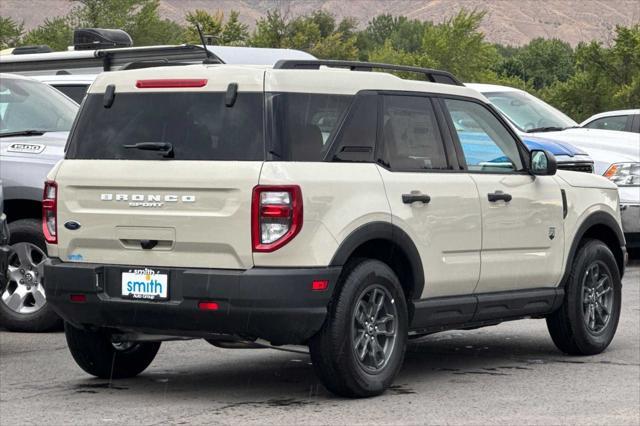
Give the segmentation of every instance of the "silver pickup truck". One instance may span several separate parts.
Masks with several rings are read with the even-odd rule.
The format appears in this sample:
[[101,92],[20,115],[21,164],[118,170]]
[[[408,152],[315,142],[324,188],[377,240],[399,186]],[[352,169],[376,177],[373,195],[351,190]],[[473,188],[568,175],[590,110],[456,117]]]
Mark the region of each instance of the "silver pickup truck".
[[0,74],[0,177],[4,199],[3,211],[9,225],[11,250],[5,258],[7,265],[3,267],[4,280],[0,281],[0,325],[14,331],[45,331],[60,325],[60,319],[47,305],[42,284],[42,266],[47,257],[46,246],[42,232],[42,199],[45,177],[54,164],[62,158],[68,133],[73,123],[78,107],[76,103],[48,85],[24,77],[8,74]]

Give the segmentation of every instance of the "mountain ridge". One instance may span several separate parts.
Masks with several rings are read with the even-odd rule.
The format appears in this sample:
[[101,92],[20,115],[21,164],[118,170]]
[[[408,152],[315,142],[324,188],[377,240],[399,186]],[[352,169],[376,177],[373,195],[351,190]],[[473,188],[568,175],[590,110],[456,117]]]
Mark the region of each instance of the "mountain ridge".
[[[268,10],[278,10],[287,16],[293,17],[306,14],[319,9],[333,13],[338,20],[348,16],[354,17],[362,29],[372,17],[382,14],[404,15],[411,19],[430,20],[437,23],[447,19],[456,14],[462,8],[487,11],[481,27],[488,41],[509,45],[523,45],[535,37],[558,38],[575,46],[579,42],[595,40],[608,43],[613,40],[616,25],[629,26],[640,23],[640,0],[548,0],[544,1],[526,0],[496,0],[492,1],[480,0],[160,0],[160,15],[184,24],[184,16],[189,10],[202,9],[213,11],[221,10],[227,17],[231,10],[239,11],[241,20],[252,27],[257,19],[266,15]],[[24,22],[26,31],[34,28],[46,19],[66,15],[76,3],[68,0],[3,0],[0,4],[0,15],[10,17],[19,22]]]

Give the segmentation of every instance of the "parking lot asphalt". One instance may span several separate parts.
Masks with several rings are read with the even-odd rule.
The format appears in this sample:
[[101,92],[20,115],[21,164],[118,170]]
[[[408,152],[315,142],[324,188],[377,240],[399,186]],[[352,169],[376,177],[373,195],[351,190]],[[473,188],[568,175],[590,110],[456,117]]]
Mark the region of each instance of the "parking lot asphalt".
[[362,400],[350,400],[334,397],[325,390],[315,377],[308,355],[267,349],[218,349],[201,340],[164,343],[151,367],[137,378],[111,382],[90,377],[78,368],[69,354],[63,333],[31,334],[0,332],[0,425],[49,424],[344,424],[578,424],[640,425],[640,263],[636,261],[627,271],[623,283],[623,309],[617,335],[608,350],[601,355],[586,357],[567,357],[556,350],[548,334],[544,320],[524,320],[471,331],[455,331],[432,335],[410,345],[402,372],[391,389],[380,397]]

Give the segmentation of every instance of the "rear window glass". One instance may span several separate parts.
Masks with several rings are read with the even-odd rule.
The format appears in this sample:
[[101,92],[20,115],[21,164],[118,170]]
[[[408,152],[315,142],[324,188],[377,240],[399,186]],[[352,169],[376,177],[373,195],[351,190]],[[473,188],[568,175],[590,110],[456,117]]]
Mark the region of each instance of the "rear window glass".
[[[83,105],[78,123],[71,136],[67,157],[73,159],[105,159],[158,160],[168,158],[180,160],[264,160],[263,140],[263,93],[239,93],[233,107],[225,106],[225,93],[200,92],[196,93],[169,92],[165,93],[118,93],[117,91],[111,108],[104,107],[102,94],[89,94]],[[130,147],[155,145],[170,144],[173,152],[169,156],[165,150],[150,150]]]
[[353,97],[349,95],[334,95],[299,93],[269,93],[273,119],[272,138],[270,151],[278,160],[301,161],[322,161],[338,128],[340,122]]

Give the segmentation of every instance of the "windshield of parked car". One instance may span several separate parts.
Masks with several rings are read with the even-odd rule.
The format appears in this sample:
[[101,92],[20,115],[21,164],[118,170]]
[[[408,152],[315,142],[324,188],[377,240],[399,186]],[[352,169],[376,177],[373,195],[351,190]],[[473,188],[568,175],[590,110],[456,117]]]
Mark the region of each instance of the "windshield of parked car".
[[14,134],[34,135],[52,131],[70,131],[79,106],[76,103],[49,86],[41,83],[29,80],[3,77],[0,81],[0,136]]
[[516,127],[522,131],[533,133],[538,132],[562,130],[569,128],[579,126],[576,122],[561,112],[537,98],[527,93],[514,91],[508,91],[506,92],[497,92],[483,93]]

